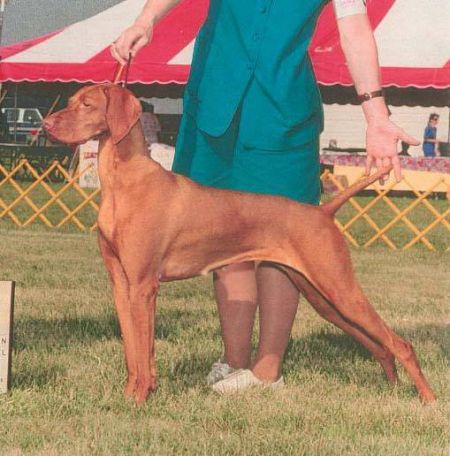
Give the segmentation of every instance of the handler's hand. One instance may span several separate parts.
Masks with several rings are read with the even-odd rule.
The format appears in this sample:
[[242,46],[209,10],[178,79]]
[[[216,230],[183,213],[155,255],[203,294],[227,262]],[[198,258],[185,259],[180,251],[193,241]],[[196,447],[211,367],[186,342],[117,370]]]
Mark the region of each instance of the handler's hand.
[[369,121],[366,134],[366,147],[367,151],[366,170],[366,175],[370,174],[371,169],[374,163],[377,169],[386,168],[393,166],[395,177],[398,183],[402,178],[400,163],[398,156],[397,145],[398,141],[401,140],[410,145],[419,145],[420,141],[407,134],[405,131],[392,122],[386,117],[381,119],[374,119]]
[[147,27],[138,24],[134,24],[123,32],[115,42],[111,45],[110,50],[112,55],[120,64],[125,65],[128,60],[129,52],[134,57],[142,48],[150,42],[153,34],[153,28],[151,25]]

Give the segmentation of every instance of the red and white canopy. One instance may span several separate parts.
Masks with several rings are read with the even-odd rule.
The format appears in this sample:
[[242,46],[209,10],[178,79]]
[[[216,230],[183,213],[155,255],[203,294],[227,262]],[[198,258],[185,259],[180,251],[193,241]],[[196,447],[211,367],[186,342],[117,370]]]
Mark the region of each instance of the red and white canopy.
[[[113,80],[116,64],[109,52],[109,45],[127,26],[131,25],[145,4],[145,0],[126,0],[92,17],[41,37],[10,46],[0,47],[0,81],[19,81],[104,82]],[[373,25],[378,46],[384,86],[407,86],[445,88],[450,86],[450,35],[447,30],[450,19],[450,1],[444,0],[368,0],[369,15]],[[142,50],[132,64],[128,77],[129,83],[176,83],[183,84],[187,81],[195,37],[206,15],[208,0],[184,0],[156,26],[151,44]],[[338,84],[351,85],[351,81],[339,43],[334,13],[330,3],[323,11],[310,51],[317,78],[320,83],[328,85]]]
[[[407,87],[412,86],[422,88],[426,87],[443,88],[450,87],[450,0],[367,0],[368,11],[378,47],[383,86]],[[340,46],[334,13],[330,4],[323,11],[310,51],[314,67],[319,83],[327,85],[337,84],[346,85],[353,85]]]

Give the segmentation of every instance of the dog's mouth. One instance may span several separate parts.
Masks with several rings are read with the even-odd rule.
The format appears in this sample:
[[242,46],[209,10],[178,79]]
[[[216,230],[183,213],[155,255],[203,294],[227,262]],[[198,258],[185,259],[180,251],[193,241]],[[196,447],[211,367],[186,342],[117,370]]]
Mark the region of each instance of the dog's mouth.
[[52,133],[47,130],[46,133],[47,138],[53,143],[57,143],[64,144],[70,146],[77,146],[82,144],[86,142],[87,141],[70,141],[59,138],[58,136]]
[[60,143],[63,142],[52,133],[47,129],[43,129],[45,130],[46,137],[52,142],[58,142]]
[[97,135],[84,138],[77,140],[71,140],[63,139],[59,137],[54,133],[48,130],[45,130],[47,138],[52,142],[54,143],[58,143],[70,146],[71,147],[75,147],[84,144],[90,140],[99,140],[99,139],[102,134],[102,133],[97,134]]

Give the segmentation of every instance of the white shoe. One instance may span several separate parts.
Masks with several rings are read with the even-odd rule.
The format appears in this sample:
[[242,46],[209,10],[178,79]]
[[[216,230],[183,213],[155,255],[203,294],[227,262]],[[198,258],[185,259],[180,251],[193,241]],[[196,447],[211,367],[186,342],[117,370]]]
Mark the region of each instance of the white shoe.
[[245,369],[239,369],[225,376],[225,378],[213,384],[212,389],[219,394],[234,393],[256,386],[265,388],[278,389],[284,386],[284,380],[282,376],[276,382],[266,382],[259,379],[253,374],[251,370]]
[[230,367],[227,363],[222,363],[219,359],[219,361],[213,364],[211,370],[207,376],[207,383],[208,385],[212,385],[223,379],[229,374],[235,371],[234,370],[234,369]]

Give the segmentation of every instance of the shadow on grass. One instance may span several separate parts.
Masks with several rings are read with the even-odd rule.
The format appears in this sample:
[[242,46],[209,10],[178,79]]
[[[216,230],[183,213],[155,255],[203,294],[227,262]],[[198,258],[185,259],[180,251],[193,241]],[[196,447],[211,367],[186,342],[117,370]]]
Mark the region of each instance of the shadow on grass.
[[416,346],[419,344],[424,344],[428,342],[431,342],[435,344],[439,347],[440,354],[444,359],[450,360],[450,325],[446,324],[428,324],[426,325],[416,326],[412,328],[401,328],[397,333],[413,344],[417,352]]
[[[14,349],[18,350],[33,349],[44,349],[48,350],[64,348],[75,342],[84,344],[100,340],[121,339],[119,324],[116,313],[105,313],[95,317],[82,316],[78,318],[74,317],[60,318],[39,318],[19,317],[14,324]],[[201,327],[203,323],[204,312],[200,310],[194,310],[165,307],[159,311],[156,321],[155,335],[156,339],[171,342],[182,338],[185,331],[197,325]]]
[[[176,392],[197,385],[204,385],[206,376],[212,364],[217,359],[217,346],[211,342],[217,337],[215,326],[209,328],[204,325],[202,309],[180,309],[165,306],[158,315],[156,329],[156,338],[181,347],[175,359],[159,357],[158,362],[161,375],[167,379],[170,390]],[[350,382],[361,384],[373,380],[375,371],[379,370],[381,383],[383,376],[378,365],[367,350],[346,334],[330,332],[325,329],[290,341],[286,355],[283,370],[285,374],[292,375],[304,370],[317,373],[346,383]],[[52,319],[21,318],[16,321],[14,331],[14,349],[18,351],[33,350],[49,353],[76,345],[84,345],[103,340],[120,339],[120,331],[115,313],[107,312],[95,317],[66,318]],[[450,335],[447,326],[438,324],[396,329],[398,333],[416,346],[430,342],[435,344],[439,353],[433,352],[432,357],[440,356],[450,360]],[[57,365],[43,365],[37,364],[15,374],[14,383],[23,387],[34,385],[41,386],[53,382],[63,374],[63,368]],[[199,331],[197,336],[200,343],[195,345],[200,349],[193,348],[191,340],[196,327]]]
[[371,359],[371,355],[364,347],[347,335],[342,333],[337,333],[317,332],[301,338],[290,340],[285,357],[284,370],[285,374],[294,373],[300,370],[308,370],[335,377],[338,372],[340,378],[348,379],[352,374],[355,362]]
[[[196,327],[204,335],[205,320],[207,320],[211,317],[207,310],[201,309],[190,309],[188,308],[182,309],[174,307],[164,306],[157,310],[156,320],[155,335],[156,339],[171,342],[186,337],[186,331]],[[219,328],[219,322],[217,318],[217,324],[216,328]]]
[[66,375],[66,369],[58,364],[42,364],[38,365],[33,363],[29,365],[23,366],[19,369],[13,369],[12,382],[12,387],[16,389],[41,388],[57,383],[60,379],[62,377]]
[[207,351],[196,352],[175,360],[167,360],[159,359],[158,366],[159,376],[160,382],[164,382],[167,389],[173,394],[179,395],[180,391],[185,391],[195,387],[206,387],[206,377],[211,368],[212,364],[217,361],[217,357],[213,351],[208,349]]
[[415,326],[412,328],[402,328],[398,330],[395,330],[398,334],[413,343],[415,342],[433,342],[439,346],[442,352],[446,354],[446,358],[450,358],[450,325],[442,323],[443,324],[437,325],[439,324]]
[[[27,365],[21,365],[13,374],[13,387],[22,389],[48,386],[57,383],[65,374],[65,367],[51,362],[51,352],[65,351],[75,346],[86,346],[97,341],[120,340],[121,336],[117,318],[115,313],[106,312],[95,317],[82,316],[78,318],[30,318],[22,317],[16,320],[14,327],[14,335],[13,344],[15,352],[37,352],[28,360]],[[156,356],[163,374],[168,380],[171,391],[177,392],[180,388],[185,389],[204,382],[205,377],[216,357],[209,348],[207,354],[203,350],[193,354],[189,352],[189,337],[185,334],[194,327],[202,328],[203,334],[198,337],[211,339],[214,335],[207,328],[205,329],[198,310],[184,310],[176,308],[164,307],[158,316],[155,335],[157,340],[164,340],[170,343],[179,344],[187,344],[186,348],[188,352],[182,354],[181,358],[173,359],[166,359]],[[44,364],[40,355],[47,360]]]
[[43,319],[45,318],[23,318],[17,319],[14,325],[14,349],[19,350],[31,349],[51,351],[53,349],[60,349],[68,346],[74,343],[89,343],[95,341],[104,339],[108,340],[113,339],[120,338],[120,333],[115,315],[111,314],[106,314],[96,317],[62,318]]
[[[290,340],[285,358],[284,369],[286,373],[295,372],[302,368],[346,381],[350,380],[364,382],[368,377],[373,375],[373,369],[365,369],[362,373],[360,368],[362,363],[367,360],[371,360],[375,368],[379,368],[378,362],[372,356],[368,350],[352,338],[344,333],[335,333],[319,332],[300,339]],[[425,325],[403,330],[395,330],[401,337],[412,343],[417,353],[417,345],[431,342],[439,346],[439,355],[446,359],[450,359],[450,335],[448,326],[444,325]],[[360,365],[355,368],[355,364]]]

